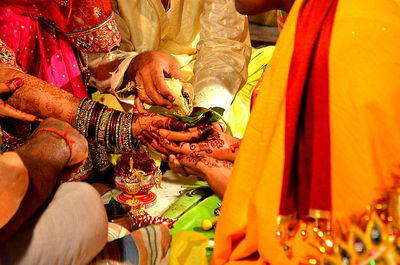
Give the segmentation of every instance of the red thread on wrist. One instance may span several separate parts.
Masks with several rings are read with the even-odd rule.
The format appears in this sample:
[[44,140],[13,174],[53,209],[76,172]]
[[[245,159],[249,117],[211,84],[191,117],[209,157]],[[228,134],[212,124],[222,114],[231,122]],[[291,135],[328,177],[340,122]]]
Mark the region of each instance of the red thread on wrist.
[[42,131],[47,131],[52,132],[60,136],[66,141],[69,148],[70,154],[68,161],[69,162],[72,156],[72,144],[76,142],[75,141],[71,139],[67,138],[67,134],[68,134],[72,127],[69,125],[66,129],[65,133],[64,134],[55,129],[51,128],[42,128],[37,130],[37,132]]

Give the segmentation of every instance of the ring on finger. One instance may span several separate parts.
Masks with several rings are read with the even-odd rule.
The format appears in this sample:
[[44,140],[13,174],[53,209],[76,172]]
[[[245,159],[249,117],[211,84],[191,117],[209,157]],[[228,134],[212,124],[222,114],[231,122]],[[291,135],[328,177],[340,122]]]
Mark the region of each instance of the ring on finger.
[[138,90],[142,90],[145,88],[141,85],[137,85],[136,83],[135,88]]

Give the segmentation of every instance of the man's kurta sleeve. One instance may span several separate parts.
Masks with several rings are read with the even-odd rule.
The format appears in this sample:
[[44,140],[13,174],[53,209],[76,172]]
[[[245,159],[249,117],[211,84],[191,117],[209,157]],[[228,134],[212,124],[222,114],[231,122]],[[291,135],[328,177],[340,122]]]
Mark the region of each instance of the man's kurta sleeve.
[[199,52],[197,60],[194,66],[194,76],[193,83],[195,91],[194,105],[207,108],[217,106],[228,109],[239,89],[246,83],[247,77],[247,67],[251,54],[251,47],[249,35],[247,17],[239,14],[236,10],[233,0],[206,0],[203,13],[201,17],[201,25],[200,40],[197,46]]
[[108,92],[112,93],[119,88],[124,78],[125,73],[131,61],[138,53],[134,51],[134,46],[130,38],[130,30],[127,24],[121,17],[118,11],[116,1],[112,1],[114,15],[122,38],[119,47],[112,50],[107,53],[87,54],[80,54],[84,66],[88,67],[90,74],[89,81],[89,85],[95,87],[102,92]]

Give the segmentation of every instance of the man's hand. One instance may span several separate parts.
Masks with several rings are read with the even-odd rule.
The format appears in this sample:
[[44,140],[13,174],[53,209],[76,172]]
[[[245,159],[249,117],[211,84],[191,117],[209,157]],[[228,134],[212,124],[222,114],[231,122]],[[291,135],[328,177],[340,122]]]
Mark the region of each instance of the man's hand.
[[164,80],[164,77],[172,77],[178,79],[183,80],[179,65],[168,55],[162,52],[156,51],[148,51],[140,54],[133,59],[128,70],[127,75],[128,81],[133,81],[140,87],[138,90],[138,96],[141,102],[144,102],[150,105],[157,105],[170,108],[175,98],[175,96],[171,90],[167,86]]
[[[7,104],[0,98],[0,117],[8,117],[26,121],[31,122],[37,121],[39,119],[35,116],[18,110]],[[0,83],[0,94],[5,94],[13,92],[24,84],[23,80],[20,78],[16,78],[4,83]]]
[[[52,193],[59,183],[60,178],[66,173],[71,174],[70,168],[75,168],[83,162],[87,155],[87,141],[76,130],[71,128],[69,132],[64,136],[68,139],[74,141],[71,145],[71,152],[63,135],[70,125],[65,122],[50,118],[42,122],[25,143],[15,151],[19,156],[29,174],[29,185],[25,195],[17,211],[12,218],[5,226],[0,229],[0,241],[9,238],[23,223],[26,220],[33,215]],[[60,132],[62,134],[54,133],[53,130]]]
[[39,125],[33,133],[48,134],[49,138],[51,133],[53,137],[62,137],[53,132],[56,131],[62,134],[66,134],[64,139],[65,143],[64,145],[68,145],[68,150],[71,146],[69,153],[69,159],[66,163],[66,167],[62,174],[63,178],[68,177],[72,174],[76,173],[84,163],[88,155],[88,145],[86,139],[75,129],[67,123],[53,118],[48,118]]

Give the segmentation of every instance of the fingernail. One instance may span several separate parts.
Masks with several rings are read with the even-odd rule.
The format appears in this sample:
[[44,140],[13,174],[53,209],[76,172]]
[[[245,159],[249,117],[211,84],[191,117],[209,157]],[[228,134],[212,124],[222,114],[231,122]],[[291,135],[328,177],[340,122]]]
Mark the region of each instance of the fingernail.
[[24,81],[20,78],[14,78],[12,82],[16,87],[17,88],[21,87],[24,83]]
[[172,129],[177,130],[185,130],[187,126],[186,125],[186,124],[180,121],[176,120],[175,119],[172,123]]
[[172,102],[176,99],[172,96],[168,96],[168,100],[170,100]]
[[160,140],[160,136],[155,132],[151,131],[153,132],[149,132],[151,133],[149,134],[157,140]]

